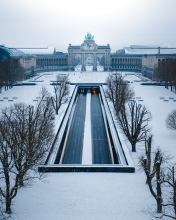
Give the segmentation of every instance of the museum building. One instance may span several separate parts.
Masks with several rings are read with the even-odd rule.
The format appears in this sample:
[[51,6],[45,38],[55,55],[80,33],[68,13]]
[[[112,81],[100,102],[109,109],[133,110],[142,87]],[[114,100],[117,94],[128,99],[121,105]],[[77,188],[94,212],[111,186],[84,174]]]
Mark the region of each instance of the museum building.
[[26,70],[27,75],[34,74],[38,72],[47,71],[113,71],[120,71],[141,72],[145,76],[152,78],[154,68],[161,60],[166,59],[176,59],[176,48],[155,46],[156,47],[146,46],[142,46],[134,45],[129,47],[125,47],[119,50],[114,53],[111,53],[111,49],[109,44],[105,45],[99,45],[94,41],[94,36],[89,33],[86,34],[82,45],[73,45],[69,44],[68,49],[68,53],[59,52],[53,47],[46,45],[0,45],[0,60],[6,59],[10,57],[19,61]]

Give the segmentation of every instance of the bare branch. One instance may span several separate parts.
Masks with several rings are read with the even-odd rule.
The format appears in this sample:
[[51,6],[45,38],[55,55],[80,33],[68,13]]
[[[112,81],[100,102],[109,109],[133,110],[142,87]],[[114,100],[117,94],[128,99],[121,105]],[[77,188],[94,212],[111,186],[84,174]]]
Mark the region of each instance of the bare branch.
[[51,102],[56,114],[57,115],[60,108],[62,104],[65,104],[68,100],[69,91],[69,87],[68,82],[69,84],[68,77],[69,76],[65,76],[59,75],[57,77],[56,83],[54,85],[54,96],[51,97]]
[[139,104],[138,104],[134,101],[130,101],[129,104],[122,106],[117,116],[117,118],[120,128],[121,128],[128,139],[132,146],[132,151],[135,152],[136,150],[136,143],[138,142],[145,141],[146,134],[149,132],[150,132],[150,128],[148,127],[148,123],[151,119],[151,115],[149,111],[143,106]]
[[169,113],[165,121],[166,125],[166,127],[172,130],[176,130],[176,110],[174,110],[170,113]]
[[39,164],[44,162],[45,157],[49,150],[53,140],[54,118],[54,111],[49,98],[48,100],[48,93],[46,89],[42,88],[39,101],[36,106],[32,106],[22,103],[18,103],[11,106],[2,110],[1,114],[0,123],[0,179],[4,180],[5,188],[0,187],[0,194],[5,198],[6,202],[6,212],[9,213],[11,212],[11,203],[13,199],[17,194],[19,188],[25,185],[28,185],[30,181],[37,177],[36,169]]

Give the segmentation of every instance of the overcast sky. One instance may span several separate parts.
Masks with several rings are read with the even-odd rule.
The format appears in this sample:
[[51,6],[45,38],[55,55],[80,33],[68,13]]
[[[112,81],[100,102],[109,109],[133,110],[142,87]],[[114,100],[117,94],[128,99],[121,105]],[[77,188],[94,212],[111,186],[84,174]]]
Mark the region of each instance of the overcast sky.
[[94,36],[95,42],[99,45],[106,45],[109,43],[113,52],[126,46],[135,45],[163,45],[167,44],[176,45],[176,0],[0,0],[0,44],[7,44],[44,45],[55,46],[58,52],[59,51],[67,52],[67,49],[70,42],[73,45],[80,45],[84,40],[85,35],[89,32]]

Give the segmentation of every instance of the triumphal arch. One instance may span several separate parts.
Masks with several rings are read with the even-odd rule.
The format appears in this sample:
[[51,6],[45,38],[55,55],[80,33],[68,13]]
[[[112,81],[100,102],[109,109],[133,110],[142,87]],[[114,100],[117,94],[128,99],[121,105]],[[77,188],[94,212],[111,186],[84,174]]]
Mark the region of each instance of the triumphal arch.
[[70,70],[74,70],[78,68],[82,71],[99,71],[110,70],[111,64],[110,56],[111,48],[110,50],[110,45],[108,44],[105,46],[101,46],[96,44],[94,38],[95,37],[88,32],[86,36],[85,37],[84,41],[81,45],[75,46],[69,44],[68,51],[68,67]]

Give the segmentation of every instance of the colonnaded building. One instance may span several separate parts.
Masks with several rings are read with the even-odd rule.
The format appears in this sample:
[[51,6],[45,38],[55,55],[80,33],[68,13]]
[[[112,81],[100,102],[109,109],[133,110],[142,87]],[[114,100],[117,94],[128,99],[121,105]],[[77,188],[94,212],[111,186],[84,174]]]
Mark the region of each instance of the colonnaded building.
[[68,53],[59,52],[53,47],[45,45],[0,45],[0,60],[3,60],[11,57],[11,58],[15,59],[22,64],[26,71],[26,76],[34,75],[38,72],[47,71],[93,71],[97,72],[104,71],[122,71],[141,72],[145,76],[152,78],[154,68],[160,61],[168,59],[176,59],[176,48],[168,47],[154,46],[135,46],[135,45],[121,49],[116,51],[116,53],[111,53],[111,48],[109,44],[105,45],[99,45],[94,41],[94,36],[89,33],[87,33],[82,44],[78,45],[73,45],[69,44],[68,49]]

